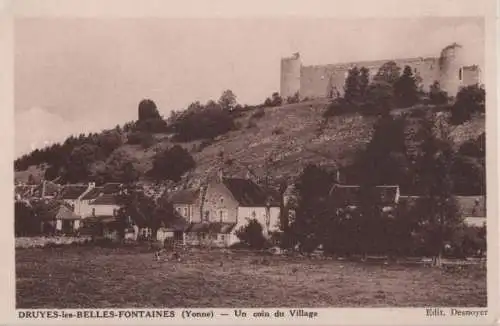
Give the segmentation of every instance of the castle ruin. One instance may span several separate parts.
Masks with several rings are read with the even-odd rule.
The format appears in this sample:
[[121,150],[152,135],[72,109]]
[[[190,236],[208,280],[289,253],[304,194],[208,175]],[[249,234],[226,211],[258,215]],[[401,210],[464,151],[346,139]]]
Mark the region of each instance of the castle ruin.
[[301,99],[308,98],[333,98],[343,95],[345,81],[348,75],[349,70],[355,66],[359,68],[364,67],[369,70],[371,79],[375,76],[381,66],[388,61],[393,61],[401,68],[408,66],[412,68],[414,75],[418,77],[421,89],[428,91],[430,87],[435,81],[439,82],[442,90],[447,92],[449,96],[455,96],[461,87],[480,83],[480,68],[476,65],[466,65],[464,50],[461,45],[454,43],[444,48],[439,57],[418,58],[383,60],[335,64],[304,66],[301,62],[300,54],[296,53],[289,57],[281,59],[281,71],[280,94],[284,99],[298,94]]

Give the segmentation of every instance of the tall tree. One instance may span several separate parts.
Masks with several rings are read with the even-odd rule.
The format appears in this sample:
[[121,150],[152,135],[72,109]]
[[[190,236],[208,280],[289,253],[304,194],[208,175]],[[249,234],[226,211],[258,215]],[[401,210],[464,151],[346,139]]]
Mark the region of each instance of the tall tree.
[[157,154],[154,158],[153,163],[153,167],[148,174],[154,178],[160,180],[170,180],[176,182],[180,181],[182,176],[188,171],[195,167],[195,161],[188,151],[176,144],[175,146]]
[[138,121],[142,121],[150,119],[159,119],[161,118],[155,102],[149,99],[144,99],[139,103],[138,110]]
[[348,70],[348,75],[345,82],[344,91],[344,98],[347,102],[351,104],[355,104],[361,99],[360,78],[360,71],[356,66]]
[[418,98],[418,89],[415,77],[410,66],[405,66],[403,73],[398,79],[395,83],[394,87],[396,103],[402,107],[408,107],[413,105],[417,102]]
[[224,91],[223,92],[218,101],[218,104],[225,110],[229,110],[229,111],[233,110],[237,103],[236,99],[236,95],[229,89]]
[[423,138],[421,155],[418,162],[422,188],[423,192],[423,213],[421,227],[423,228],[427,244],[433,252],[435,264],[440,265],[442,255],[445,243],[450,240],[453,232],[462,222],[453,192],[452,165],[454,158],[454,151],[446,129],[442,124],[436,124],[432,116],[428,116],[423,121],[421,132]]
[[434,81],[434,83],[430,86],[429,95],[429,99],[431,103],[431,104],[438,105],[446,104],[448,100],[448,96],[446,92],[442,90],[439,82],[438,81]]
[[395,61],[389,61],[385,63],[379,68],[379,69],[373,80],[374,82],[383,83],[387,83],[393,87],[400,77],[400,68]]
[[359,83],[359,89],[360,95],[363,100],[365,100],[369,85],[370,81],[370,74],[369,70],[365,67],[361,67],[360,71],[359,80],[358,85]]

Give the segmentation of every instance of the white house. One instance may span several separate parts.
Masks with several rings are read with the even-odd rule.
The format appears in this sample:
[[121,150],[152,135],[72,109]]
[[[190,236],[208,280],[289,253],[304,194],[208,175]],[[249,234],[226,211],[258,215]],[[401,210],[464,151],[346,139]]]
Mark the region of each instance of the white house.
[[255,219],[262,225],[264,235],[268,236],[271,232],[279,230],[279,223],[280,207],[277,195],[266,191],[250,179],[230,178],[220,177],[208,184],[203,196],[201,222],[193,223],[187,230],[186,236],[187,242],[195,244],[210,243],[217,246],[229,246],[239,241],[236,235],[236,231],[247,224],[251,219]]

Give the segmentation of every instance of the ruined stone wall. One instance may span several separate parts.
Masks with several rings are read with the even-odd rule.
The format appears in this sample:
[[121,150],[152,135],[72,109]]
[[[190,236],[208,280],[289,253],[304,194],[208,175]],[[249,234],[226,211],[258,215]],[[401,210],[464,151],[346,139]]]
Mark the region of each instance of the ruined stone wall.
[[285,99],[289,97],[293,96],[298,92],[300,93],[301,78],[300,80],[301,63],[300,56],[297,52],[293,57],[287,58],[283,58],[281,61],[280,91],[280,95]]
[[410,66],[415,76],[419,77],[420,87],[425,91],[429,91],[430,86],[437,80],[440,84],[442,89],[451,96],[455,96],[460,87],[480,83],[480,70],[475,66],[466,67],[462,46],[455,43],[443,49],[439,58],[418,58],[387,60],[368,61],[338,64],[307,66],[302,66],[298,53],[290,58],[283,58],[281,64],[281,97],[286,98],[299,92],[300,98],[321,98],[342,96],[344,92],[345,81],[349,70],[355,66],[368,68],[370,72],[370,78],[373,78],[381,66],[388,61],[394,61],[401,69],[401,74],[405,66]]
[[[391,60],[382,60],[378,61],[371,61],[332,65],[301,66],[300,93],[300,98],[317,98],[330,97],[336,94],[342,96],[344,92],[345,81],[349,70],[355,66],[359,68],[364,67],[370,70],[370,80],[375,76],[381,66]],[[439,80],[439,67],[437,58],[418,58],[414,59],[400,59],[394,60],[402,71],[406,65],[411,67],[414,74],[420,76],[423,90],[428,90],[434,81]]]

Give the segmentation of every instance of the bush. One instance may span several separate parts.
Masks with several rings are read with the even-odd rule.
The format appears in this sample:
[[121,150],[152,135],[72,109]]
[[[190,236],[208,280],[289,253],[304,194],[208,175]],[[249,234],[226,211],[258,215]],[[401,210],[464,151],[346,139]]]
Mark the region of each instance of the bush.
[[252,119],[258,119],[262,118],[265,114],[265,112],[264,108],[260,108],[256,110],[251,116]]
[[333,101],[327,106],[327,107],[323,115],[325,118],[333,116],[341,115],[347,113],[349,110],[349,104],[345,101],[342,99],[337,99]]
[[230,111],[224,110],[217,106],[213,106],[198,110],[193,110],[178,118],[172,125],[173,132],[175,133],[174,140],[179,141],[189,141],[205,139],[213,139],[218,136],[235,129],[234,118]]
[[283,129],[281,127],[277,127],[273,129],[272,134],[275,135],[280,135],[284,133]]
[[243,244],[246,244],[249,248],[256,249],[262,249],[266,247],[267,241],[263,234],[263,227],[255,218],[249,221],[247,225],[242,227],[235,232],[237,236]]
[[155,140],[152,134],[148,132],[138,131],[130,133],[127,137],[127,143],[133,145],[140,145],[144,148],[146,149],[154,145],[155,144]]
[[247,125],[247,127],[248,129],[257,128],[257,125],[255,121],[254,120],[250,120]]

